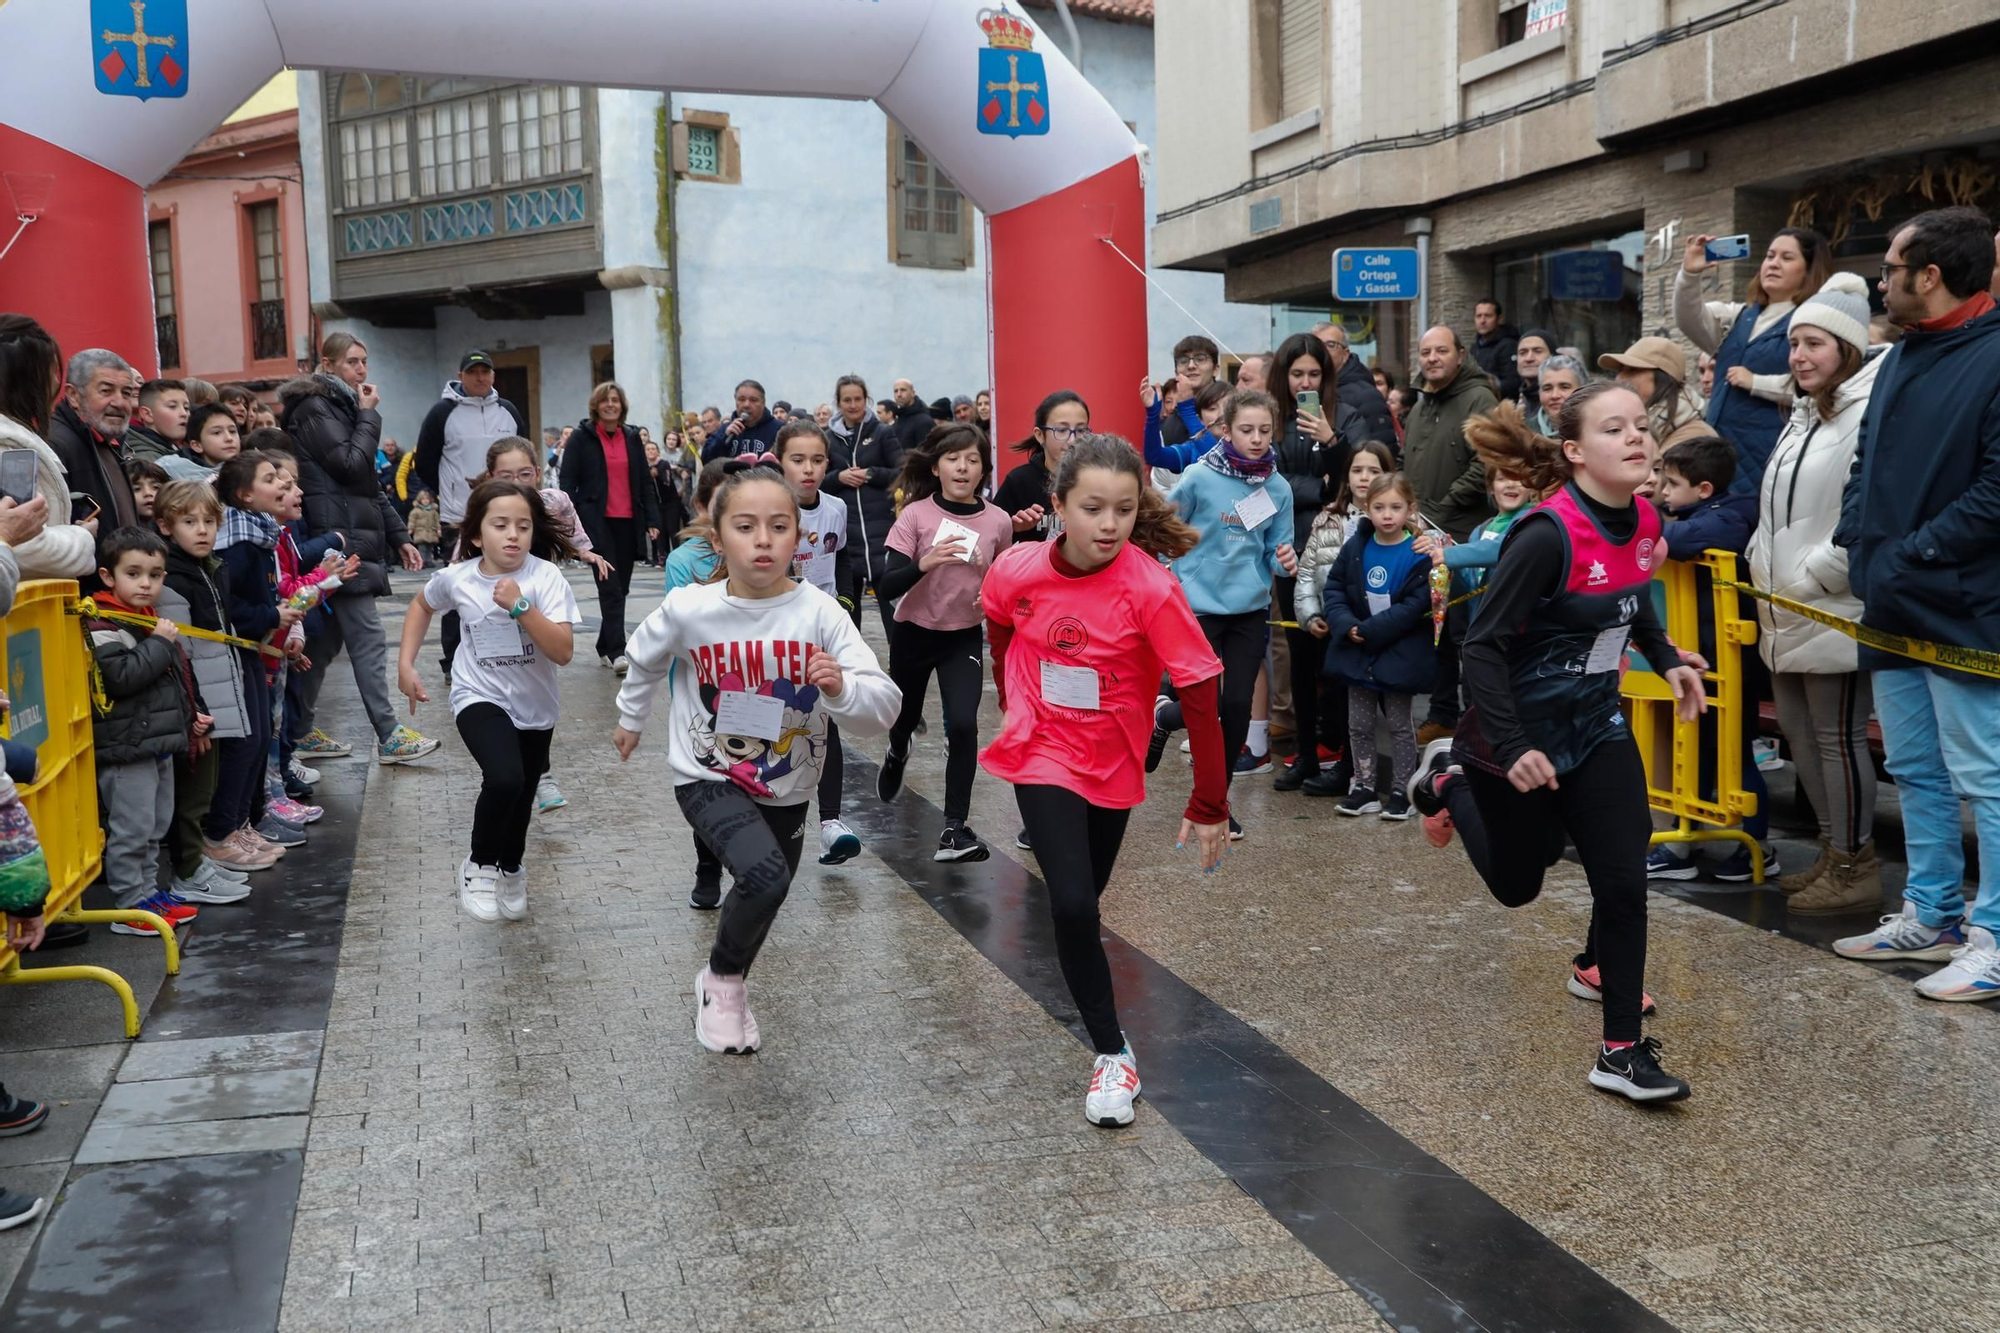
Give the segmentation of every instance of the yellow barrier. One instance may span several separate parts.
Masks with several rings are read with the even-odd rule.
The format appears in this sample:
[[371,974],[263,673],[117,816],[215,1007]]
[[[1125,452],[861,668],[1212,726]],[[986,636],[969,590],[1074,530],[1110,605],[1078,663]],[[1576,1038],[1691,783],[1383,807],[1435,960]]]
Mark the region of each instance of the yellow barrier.
[[[45,580],[20,584],[12,613],[0,621],[9,708],[6,735],[38,750],[38,780],[19,788],[47,858],[52,887],[44,913],[51,922],[143,922],[158,930],[165,947],[167,972],[179,972],[179,949],[171,925],[154,913],[125,910],[86,910],[79,906],[82,893],[100,874],[104,839],[99,823],[90,695],[91,663],[79,622],[67,614],[79,592],[74,581]],[[0,985],[77,979],[97,981],[112,988],[122,1005],[126,1036],[137,1038],[141,1020],[130,985],[114,971],[96,966],[44,966],[25,968],[14,951],[0,944]]]
[[1737,557],[1711,549],[1694,562],[1667,561],[1655,579],[1656,606],[1664,595],[1661,620],[1674,643],[1693,652],[1700,643],[1700,570],[1710,573],[1714,647],[1704,679],[1714,734],[1713,799],[1704,798],[1700,766],[1701,723],[1678,721],[1670,685],[1638,658],[1622,684],[1634,736],[1645,763],[1650,806],[1674,818],[1675,827],[1652,834],[1653,845],[1717,840],[1738,842],[1749,848],[1754,884],[1765,882],[1762,846],[1741,827],[1744,817],[1757,813],[1757,795],[1742,788],[1743,711],[1756,705],[1743,699],[1742,653],[1755,650],[1758,622],[1740,616],[1736,591]]

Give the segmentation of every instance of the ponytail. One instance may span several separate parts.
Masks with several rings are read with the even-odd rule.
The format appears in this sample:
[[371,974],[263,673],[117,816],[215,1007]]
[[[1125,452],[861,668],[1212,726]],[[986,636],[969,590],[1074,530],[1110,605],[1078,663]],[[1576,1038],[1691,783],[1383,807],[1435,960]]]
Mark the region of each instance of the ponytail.
[[[1489,473],[1503,473],[1522,478],[1533,494],[1546,495],[1569,480],[1572,470],[1559,442],[1529,428],[1517,404],[1504,401],[1489,411],[1469,417],[1464,428],[1465,437]],[[1571,398],[1587,393],[1600,385],[1591,385],[1577,391]],[[1567,402],[1562,415],[1566,419],[1570,416]]]

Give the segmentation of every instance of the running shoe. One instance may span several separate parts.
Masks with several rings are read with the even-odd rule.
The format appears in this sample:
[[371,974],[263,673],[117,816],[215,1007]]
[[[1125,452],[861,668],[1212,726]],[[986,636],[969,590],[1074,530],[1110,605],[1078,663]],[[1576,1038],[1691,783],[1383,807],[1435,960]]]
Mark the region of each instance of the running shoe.
[[835,818],[821,821],[819,863],[823,865],[834,865],[841,864],[860,854],[861,848],[860,838],[842,820]]
[[1259,775],[1271,772],[1273,767],[1272,761],[1268,751],[1260,755],[1253,755],[1246,744],[1237,756],[1233,769],[1234,775]]
[[11,1137],[26,1134],[40,1127],[47,1118],[48,1110],[45,1104],[7,1094],[0,1089],[0,1137]]
[[1843,957],[1860,960],[1908,959],[1938,961],[1951,959],[1967,941],[1963,920],[1937,929],[1920,923],[1915,904],[1906,902],[1899,914],[1882,916],[1877,929],[1866,934],[1838,939],[1832,946],[1834,952]]
[[1442,808],[1441,794],[1436,791],[1436,784],[1443,775],[1463,770],[1451,762],[1452,738],[1440,738],[1425,746],[1416,769],[1405,788],[1405,794],[1411,804],[1427,816]]
[[253,850],[233,834],[219,841],[205,841],[203,851],[205,859],[231,870],[248,871],[267,869],[276,863],[277,856],[260,850]]
[[722,892],[719,879],[713,883],[706,883],[699,878],[689,894],[688,904],[693,910],[710,911],[718,909],[722,898]]
[[390,738],[377,746],[377,761],[383,765],[403,764],[422,759],[438,749],[440,741],[426,737],[405,725],[396,727]]
[[1344,816],[1357,817],[1370,814],[1379,814],[1383,808],[1373,791],[1362,788],[1355,788],[1336,807],[1337,813]]
[[613,660],[611,665],[614,673],[622,677],[629,673],[630,666],[629,659],[626,655],[621,653]]
[[250,853],[269,855],[281,859],[287,853],[284,847],[257,834],[254,829],[247,826],[238,830],[233,836],[239,844]]
[[1391,791],[1381,802],[1379,818],[1385,821],[1407,821],[1411,816],[1412,810],[1410,802],[1403,792]]
[[201,859],[196,874],[190,878],[200,879],[217,878],[225,880],[231,883],[244,884],[249,883],[249,872],[240,868],[230,866],[210,859],[204,855]]
[[300,785],[311,786],[317,784],[321,779],[321,772],[302,763],[295,755],[286,771],[286,775],[289,780]]
[[1660,1043],[1657,1038],[1647,1037],[1631,1046],[1615,1051],[1602,1047],[1589,1077],[1591,1085],[1641,1103],[1678,1101],[1689,1097],[1691,1089],[1687,1083],[1664,1072],[1659,1063]]
[[329,759],[349,756],[352,752],[351,746],[331,737],[319,728],[314,728],[295,745],[295,755],[303,755],[318,759]]
[[1123,1127],[1131,1124],[1135,1117],[1133,1102],[1142,1087],[1129,1041],[1118,1054],[1097,1056],[1084,1106],[1086,1121],[1101,1127]]
[[750,1054],[757,1049],[758,1042],[750,1030],[746,983],[743,977],[724,978],[716,976],[707,966],[695,978],[696,1009],[694,1027],[698,1042],[709,1051],[722,1054]]
[[1014,845],[1020,850],[1027,851],[1033,850],[1028,831],[1024,827],[1017,831]]
[[269,813],[253,830],[258,837],[281,848],[290,848],[304,845],[307,839],[302,829],[274,813]]
[[1306,796],[1338,798],[1348,795],[1352,784],[1352,766],[1343,753],[1331,767],[1308,777],[1300,788]]
[[528,914],[527,882],[524,865],[511,871],[502,869],[498,871],[497,882],[496,903],[500,916],[508,920],[523,920]]
[[1952,953],[1949,965],[1915,983],[1917,992],[1927,998],[1943,1001],[1981,1001],[2000,998],[2000,944],[1990,930],[1973,925],[1966,933],[1966,943]]
[[[1707,872],[1711,878],[1724,882],[1747,883],[1753,880],[1753,864],[1750,849],[1738,844],[1728,858],[1709,867]],[[1779,867],[1776,848],[1766,843],[1763,849],[1764,857],[1764,873],[1766,886],[1774,887],[1779,873]]]
[[1243,828],[1233,814],[1228,819],[1228,840],[1232,842],[1242,841],[1246,836]]
[[539,814],[562,808],[568,804],[566,796],[562,793],[551,775],[545,772],[537,781],[535,813]]
[[29,1195],[0,1187],[0,1231],[27,1225],[40,1216],[46,1202],[42,1197]]
[[1436,813],[1423,816],[1421,821],[1425,838],[1434,848],[1442,849],[1448,846],[1455,832],[1455,825],[1449,810],[1440,810]]
[[189,903],[219,905],[238,902],[248,897],[250,892],[246,882],[227,878],[212,872],[206,876],[199,870],[193,877],[184,879],[178,876],[172,877],[170,891],[176,897]]
[[501,917],[497,901],[499,872],[496,866],[475,866],[468,855],[461,864],[458,879],[460,905],[467,915],[480,922],[495,922]]
[[599,654],[599,659],[601,667],[608,669],[613,668],[614,664],[613,658],[607,655]]
[[325,812],[322,806],[303,803],[284,796],[269,799],[266,806],[269,812],[288,823],[301,826],[311,824],[323,818]]
[[899,754],[892,748],[886,750],[878,772],[877,789],[879,799],[886,803],[895,799],[902,789],[904,773],[909,756],[907,750]]
[[986,860],[990,854],[989,849],[968,826],[961,824],[947,825],[940,836],[934,860],[940,862],[974,862]]
[[[158,893],[133,905],[132,910],[146,911],[162,917],[177,931],[198,916],[197,909],[174,899],[165,893]],[[156,937],[159,931],[149,923],[128,921],[115,921],[109,926],[113,933],[144,937]]]
[[1151,773],[1157,770],[1171,734],[1160,722],[1160,714],[1171,701],[1165,696],[1157,696],[1154,711],[1154,724],[1149,741],[1145,761],[1145,772]]
[[[1586,969],[1579,966],[1573,961],[1567,988],[1571,995],[1593,1002],[1602,1003],[1600,968],[1596,964]],[[1657,1007],[1653,997],[1647,992],[1642,992],[1641,1016],[1650,1016],[1656,1013]]]
[[1654,845],[1649,850],[1646,865],[1647,878],[1652,879],[1677,880],[1690,880],[1700,877],[1701,869],[1692,855],[1684,856],[1674,852],[1664,845]]

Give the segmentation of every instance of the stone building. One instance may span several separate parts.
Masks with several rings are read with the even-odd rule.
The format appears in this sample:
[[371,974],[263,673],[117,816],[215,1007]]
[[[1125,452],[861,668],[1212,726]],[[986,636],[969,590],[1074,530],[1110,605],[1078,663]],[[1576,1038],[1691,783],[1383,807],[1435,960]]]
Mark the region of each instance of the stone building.
[[[1837,266],[1874,278],[1893,225],[1918,210],[1958,201],[2000,207],[2000,1],[1907,4],[1878,0],[1258,0],[1158,0],[1156,51],[1161,88],[1203,86],[1200,99],[1161,99],[1154,263],[1223,274],[1229,300],[1278,304],[1280,330],[1308,326],[1334,308],[1363,352],[1400,375],[1411,366],[1421,310],[1412,302],[1333,306],[1330,278],[1336,248],[1425,245],[1428,319],[1470,334],[1473,302],[1495,293],[1516,326],[1544,326],[1594,356],[1643,334],[1671,332],[1671,288],[1686,235],[1749,233],[1757,257],[1773,229],[1794,221],[1831,236]],[[1599,287],[1571,275],[1600,269],[1560,257],[1585,249],[1617,253],[1623,281]],[[1740,299],[1754,262],[1710,270],[1711,299]]]

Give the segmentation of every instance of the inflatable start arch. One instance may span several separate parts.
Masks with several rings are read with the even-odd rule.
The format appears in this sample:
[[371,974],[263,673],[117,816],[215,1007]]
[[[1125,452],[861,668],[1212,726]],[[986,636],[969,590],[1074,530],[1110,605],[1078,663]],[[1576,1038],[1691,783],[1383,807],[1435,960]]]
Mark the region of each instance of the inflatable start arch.
[[[35,315],[71,350],[106,345],[148,371],[157,367],[144,192],[271,75],[288,66],[548,81],[616,87],[874,100],[912,136],[987,217],[990,340],[997,429],[1003,439],[1025,435],[1035,403],[1051,388],[1073,387],[1098,406],[1101,427],[1137,434],[1136,386],[1146,369],[1145,280],[1112,249],[1144,254],[1144,198],[1136,141],[1112,108],[1026,19],[993,0],[485,0],[474,7],[386,0],[0,0],[0,43],[12,72],[0,84],[0,171],[54,177],[45,211],[0,265],[0,307]],[[772,33],[814,54],[810,68],[771,63]]]

